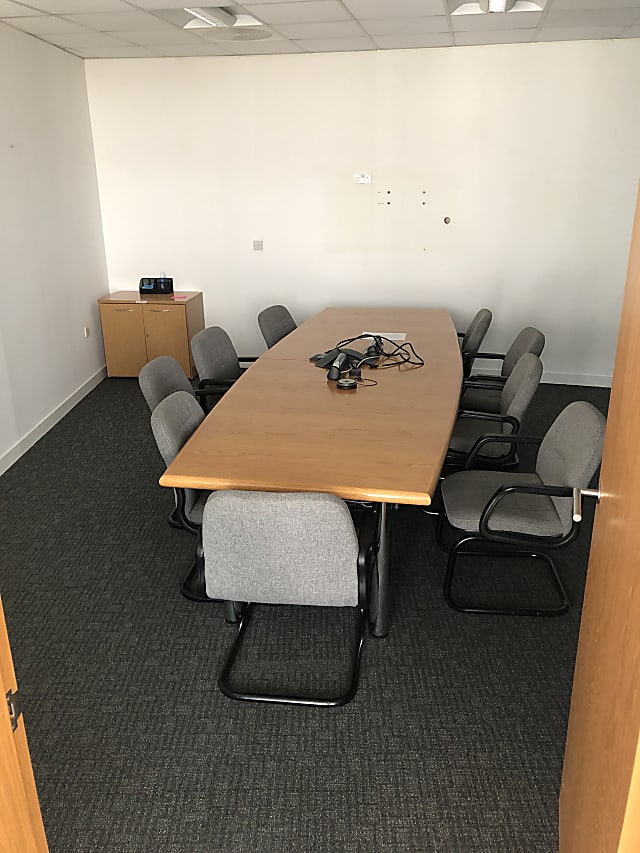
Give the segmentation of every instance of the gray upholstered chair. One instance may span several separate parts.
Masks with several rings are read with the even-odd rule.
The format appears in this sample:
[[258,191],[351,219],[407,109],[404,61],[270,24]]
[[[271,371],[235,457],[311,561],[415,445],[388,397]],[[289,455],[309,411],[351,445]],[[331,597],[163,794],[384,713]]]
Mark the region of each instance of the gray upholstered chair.
[[470,375],[474,360],[486,335],[492,320],[492,312],[486,308],[482,308],[475,315],[464,333],[460,332],[457,333],[460,340],[460,344],[463,366],[463,376],[467,377]]
[[141,368],[138,378],[141,390],[149,407],[152,412],[161,401],[171,394],[177,391],[184,391],[190,394],[200,401],[206,411],[209,396],[218,396],[219,392],[214,388],[194,389],[190,381],[176,359],[170,356],[158,356]]
[[514,444],[484,440],[487,435],[507,435],[516,434],[519,430],[522,418],[538,387],[542,374],[542,364],[539,358],[531,352],[521,356],[501,390],[498,414],[465,410],[460,411],[453,431],[445,463],[450,467],[454,465],[487,465],[500,467],[515,464],[517,460]]
[[262,310],[258,315],[258,324],[268,349],[270,348],[291,332],[297,328],[297,324],[286,307],[281,305],[274,305]]
[[[333,495],[308,493],[275,493],[226,490],[210,494],[204,510],[202,532],[206,591],[209,598],[244,603],[237,635],[219,678],[220,689],[231,698],[255,701],[328,706],[341,705],[350,700],[356,692],[361,654],[367,618],[369,577],[375,557],[374,549],[376,516],[373,512],[365,513],[358,535],[346,503]],[[277,692],[259,693],[230,687],[229,677],[250,617],[252,603],[303,605],[356,609],[358,623],[350,673],[350,683],[347,691],[330,698],[296,696]]]
[[219,326],[211,326],[197,333],[191,340],[191,349],[195,366],[199,379],[199,389],[208,391],[212,395],[222,396],[244,372],[241,363],[255,362],[256,356],[239,356],[227,332]]
[[[208,392],[194,390],[189,380],[177,360],[170,356],[159,356],[143,366],[138,377],[140,388],[151,412],[165,399],[177,391],[182,391],[191,395],[194,399],[206,396]],[[184,528],[177,502],[169,517],[167,522],[174,528]]]
[[194,395],[192,386],[184,371],[176,359],[170,356],[159,356],[143,366],[138,375],[139,385],[151,412],[155,409],[158,404],[169,395],[180,390]]
[[[177,454],[204,419],[204,412],[193,395],[185,391],[176,391],[157,404],[151,415],[151,427],[159,451],[167,467],[173,461]],[[176,500],[175,518],[179,526],[193,533],[197,533],[202,523],[202,513],[209,492],[187,489],[174,489]]]
[[499,376],[487,374],[473,374],[466,379],[460,407],[464,409],[499,413],[500,409],[500,399],[502,387],[510,375],[521,356],[529,351],[540,357],[545,345],[545,336],[541,331],[533,327],[525,327],[516,336],[506,353],[502,354],[498,353],[478,352],[476,358],[481,359],[502,360],[501,371]]
[[[442,484],[442,507],[438,525],[438,541],[449,553],[444,589],[445,599],[450,606],[463,612],[534,615],[559,615],[569,610],[570,602],[552,559],[546,552],[567,545],[576,538],[581,517],[579,489],[586,489],[600,464],[606,425],[605,417],[589,403],[580,401],[570,404],[561,412],[542,440],[512,435],[511,441],[539,445],[534,473],[468,470],[457,472],[445,478]],[[543,560],[550,569],[552,581],[560,599],[556,607],[464,605],[453,594],[454,573],[459,556],[488,554],[514,558],[533,557]],[[450,538],[453,530],[454,542],[448,549],[444,538]],[[450,537],[444,537],[445,525]]]

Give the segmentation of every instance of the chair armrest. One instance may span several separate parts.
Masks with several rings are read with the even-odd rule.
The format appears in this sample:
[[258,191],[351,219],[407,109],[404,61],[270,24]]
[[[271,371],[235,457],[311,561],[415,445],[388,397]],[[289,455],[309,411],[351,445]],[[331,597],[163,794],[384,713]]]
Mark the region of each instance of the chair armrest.
[[230,388],[231,388],[236,380],[224,380],[202,379],[199,383],[198,390],[211,389],[210,393],[223,393]]
[[542,442],[542,437],[522,436],[516,432],[509,435],[491,435],[489,434],[479,437],[474,445],[469,452],[465,468],[470,468],[473,461],[483,446],[490,443],[507,443],[513,445],[521,444],[538,445]]
[[471,418],[475,420],[480,420],[490,422],[511,424],[516,432],[520,425],[518,420],[512,416],[498,414],[471,410],[458,410],[457,419],[462,419]]
[[482,390],[501,390],[504,383],[500,381],[500,378],[496,377],[495,383],[490,376],[483,376],[476,374],[476,375],[465,378],[462,384],[462,391],[469,389]]
[[480,520],[479,527],[482,537],[492,541],[520,544],[533,540],[543,542],[549,547],[557,547],[570,541],[577,534],[577,524],[574,518],[570,532],[563,536],[542,536],[534,534],[527,534],[492,531],[489,525],[490,518],[500,503],[510,494],[526,494],[553,497],[564,497],[574,499],[574,488],[562,486],[528,485],[515,485],[513,486],[503,486],[496,491],[483,510]]
[[504,360],[507,355],[502,353],[478,352],[475,357],[478,359],[482,359],[489,360],[491,359]]

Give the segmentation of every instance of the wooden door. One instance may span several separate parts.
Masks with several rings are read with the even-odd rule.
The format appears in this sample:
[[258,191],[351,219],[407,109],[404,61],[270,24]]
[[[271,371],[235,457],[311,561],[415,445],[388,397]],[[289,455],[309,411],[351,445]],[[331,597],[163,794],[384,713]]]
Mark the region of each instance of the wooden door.
[[14,732],[6,698],[8,692],[18,696],[2,604],[0,599],[0,678],[2,692],[0,714],[0,853],[45,853],[48,849],[41,816],[25,731],[23,716],[19,717]]
[[190,360],[190,352],[186,321],[185,306],[168,304],[149,303],[144,305],[144,320],[146,340],[147,357],[149,361],[161,355],[173,356],[179,363],[188,376],[192,375]]
[[622,311],[600,482],[601,500],[596,510],[577,656],[560,800],[560,853],[638,853],[640,846],[640,450],[639,438],[640,412],[640,196],[639,192]]
[[147,361],[147,355],[141,304],[121,303],[106,304],[100,302],[100,313],[108,375],[119,377],[135,377]]

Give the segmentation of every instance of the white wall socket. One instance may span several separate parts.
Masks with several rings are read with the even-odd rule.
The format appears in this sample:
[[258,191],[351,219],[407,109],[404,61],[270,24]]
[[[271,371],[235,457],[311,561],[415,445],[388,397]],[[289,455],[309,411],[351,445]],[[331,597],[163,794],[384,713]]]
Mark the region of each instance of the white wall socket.
[[371,174],[365,173],[354,173],[354,182],[357,184],[372,184],[372,178]]

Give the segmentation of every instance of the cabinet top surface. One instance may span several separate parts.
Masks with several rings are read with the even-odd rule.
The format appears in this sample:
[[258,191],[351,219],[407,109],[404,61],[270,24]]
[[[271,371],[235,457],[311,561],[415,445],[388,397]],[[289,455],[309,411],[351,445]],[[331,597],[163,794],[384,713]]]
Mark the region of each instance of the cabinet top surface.
[[102,304],[117,303],[158,303],[183,304],[195,298],[201,297],[201,292],[197,291],[177,291],[172,294],[167,295],[163,294],[142,294],[135,290],[130,291],[120,291],[108,294],[97,301]]

